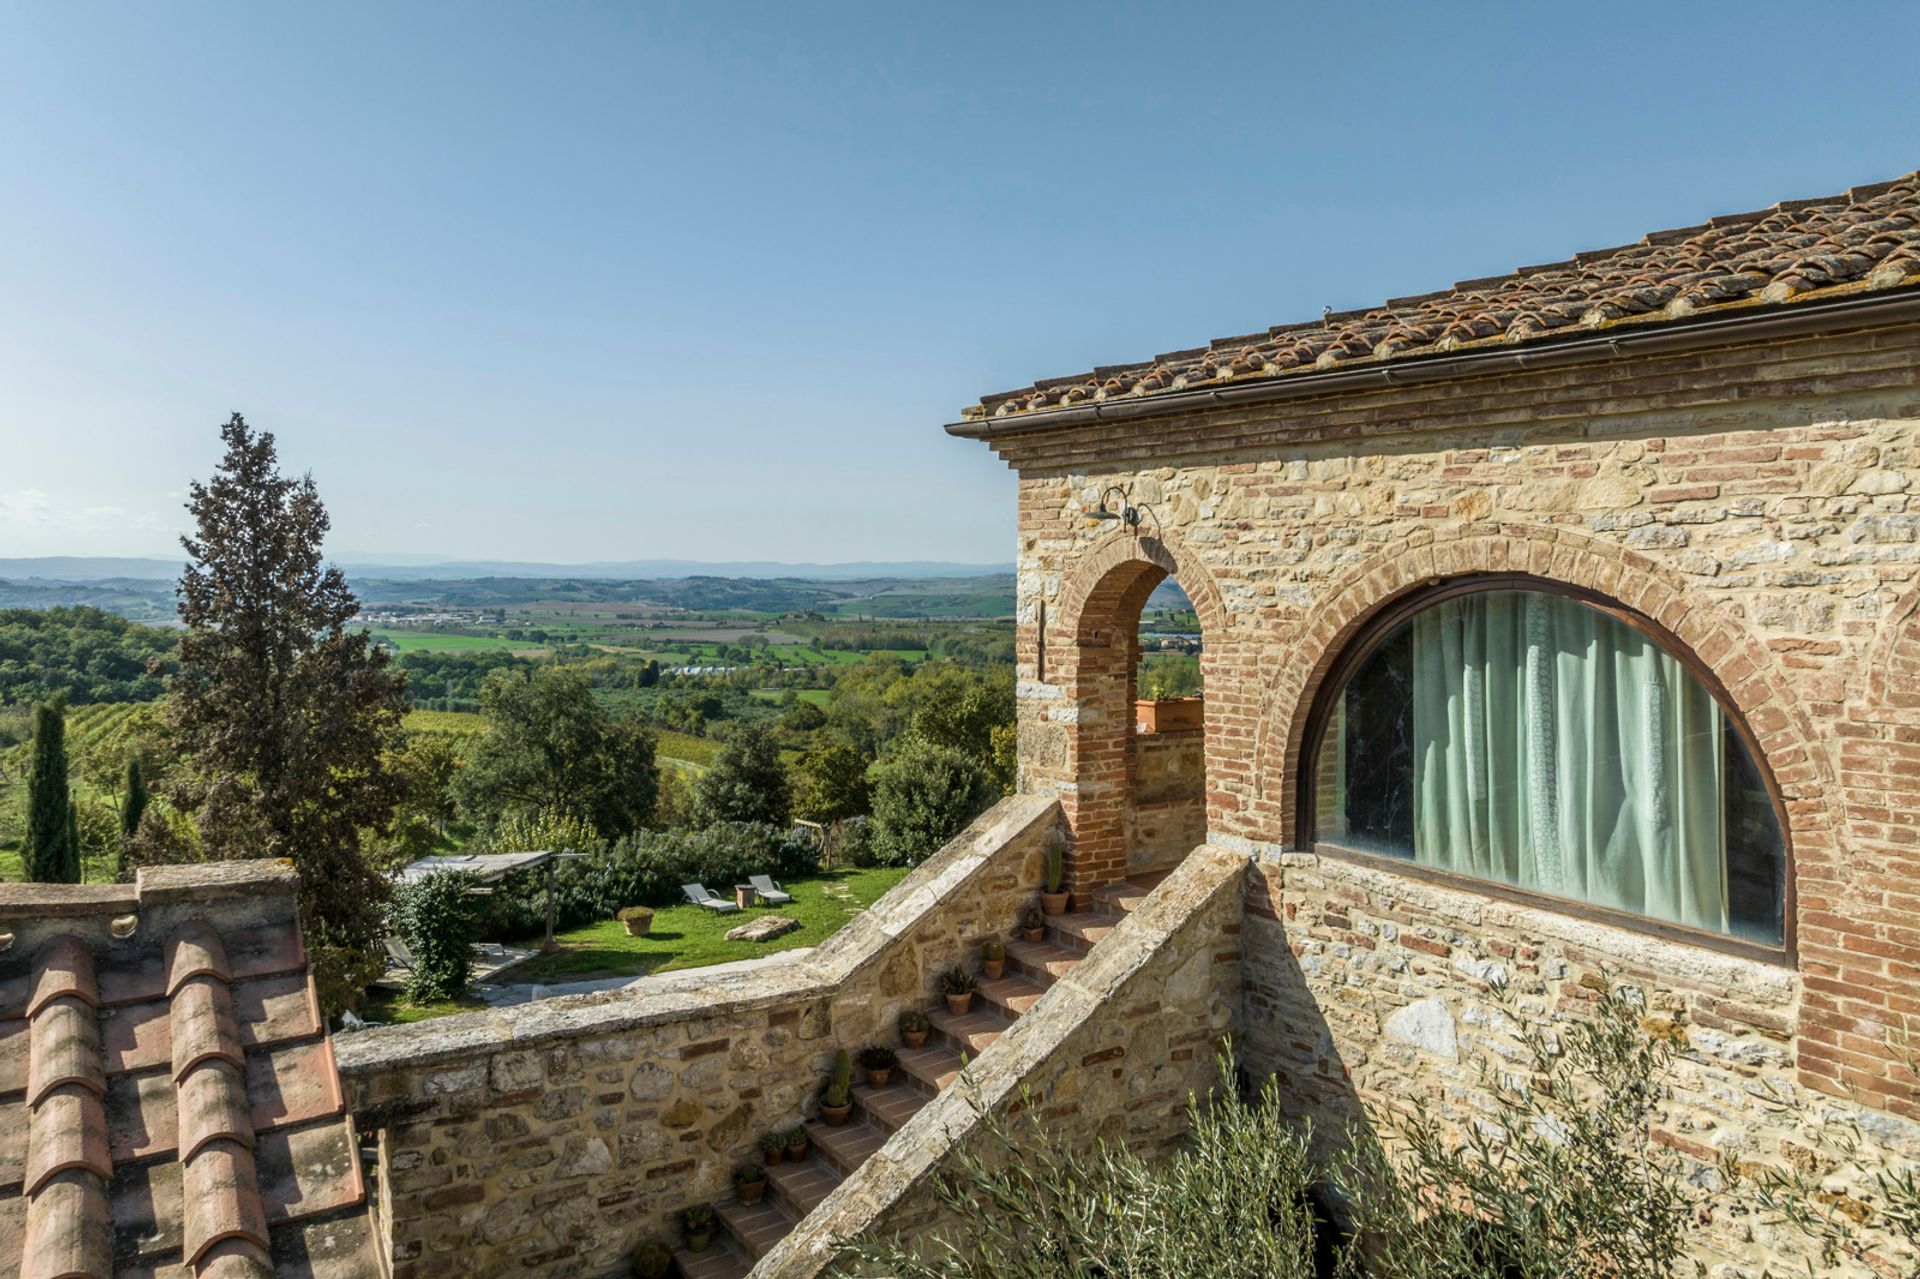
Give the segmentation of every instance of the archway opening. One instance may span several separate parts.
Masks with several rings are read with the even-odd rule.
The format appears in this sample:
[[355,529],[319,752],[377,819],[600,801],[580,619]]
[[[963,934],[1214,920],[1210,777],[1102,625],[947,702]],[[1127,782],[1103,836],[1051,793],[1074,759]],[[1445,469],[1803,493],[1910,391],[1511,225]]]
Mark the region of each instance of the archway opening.
[[1089,590],[1071,629],[1071,686],[1074,704],[1067,786],[1062,797],[1074,838],[1070,869],[1074,890],[1084,891],[1122,879],[1151,877],[1172,867],[1205,839],[1207,828],[1207,711],[1204,670],[1208,662],[1205,606],[1197,607],[1177,577],[1179,563],[1153,538],[1140,538],[1129,556],[1107,568]]

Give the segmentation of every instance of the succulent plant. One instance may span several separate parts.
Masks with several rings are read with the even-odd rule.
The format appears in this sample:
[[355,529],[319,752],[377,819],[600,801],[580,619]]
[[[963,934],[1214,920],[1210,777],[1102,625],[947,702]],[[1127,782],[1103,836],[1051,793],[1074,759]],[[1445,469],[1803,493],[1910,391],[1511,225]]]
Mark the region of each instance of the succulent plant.
[[1004,944],[996,939],[991,939],[982,943],[980,950],[982,960],[990,962],[1004,960],[1006,953]]
[[850,1091],[852,1076],[852,1060],[844,1049],[836,1052],[833,1063],[831,1080],[822,1095],[823,1105],[837,1109],[851,1104]]
[[758,1140],[758,1145],[762,1152],[769,1155],[784,1150],[788,1143],[788,1134],[784,1131],[772,1131],[762,1135]]
[[977,988],[977,982],[973,975],[961,967],[955,966],[942,973],[939,979],[940,988],[944,994],[957,996],[973,993]]
[[1046,852],[1046,863],[1045,892],[1052,894],[1060,893],[1064,877],[1064,849],[1060,840],[1056,839],[1048,844]]
[[749,1185],[764,1181],[767,1175],[765,1168],[757,1164],[739,1167],[734,1171],[733,1178],[736,1185]]
[[898,1055],[894,1050],[883,1045],[876,1045],[864,1047],[858,1055],[857,1063],[863,1070],[889,1070],[898,1065]]
[[898,1028],[903,1033],[918,1033],[930,1030],[931,1025],[927,1017],[922,1013],[912,1008],[901,1012],[898,1018]]
[[656,1240],[651,1240],[641,1244],[635,1249],[631,1261],[632,1274],[638,1279],[664,1279],[672,1266],[672,1252],[666,1245]]
[[1044,914],[1038,905],[1030,904],[1023,908],[1019,916],[1019,924],[1024,929],[1037,929],[1044,926]]

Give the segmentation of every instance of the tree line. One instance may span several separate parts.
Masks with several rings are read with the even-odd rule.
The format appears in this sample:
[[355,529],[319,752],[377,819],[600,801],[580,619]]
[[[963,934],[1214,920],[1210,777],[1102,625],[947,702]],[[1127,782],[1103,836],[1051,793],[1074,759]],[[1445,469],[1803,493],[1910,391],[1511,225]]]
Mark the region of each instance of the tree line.
[[[86,842],[70,785],[63,690],[55,687],[34,714],[23,865],[29,879],[79,881],[82,842],[109,844],[120,877],[145,864],[286,856],[300,873],[300,917],[319,988],[330,1011],[350,1006],[382,969],[392,869],[458,839],[474,849],[598,845],[660,830],[702,831],[733,823],[785,829],[794,815],[844,828],[850,857],[908,863],[934,850],[1012,783],[1012,676],[935,660],[916,669],[881,657],[843,671],[827,708],[796,700],[777,706],[722,688],[731,722],[709,767],[695,776],[659,768],[647,701],[621,705],[587,667],[477,654],[396,659],[353,623],[360,607],[344,578],[321,554],[330,519],[311,478],[281,474],[273,438],[235,414],[221,429],[225,453],[211,479],[190,485],[188,563],[179,584],[180,639],[169,656],[149,654],[147,675],[165,688],[124,757],[112,834]],[[470,735],[406,731],[410,675],[427,687],[471,696],[487,727]],[[124,633],[86,617],[81,629]]]

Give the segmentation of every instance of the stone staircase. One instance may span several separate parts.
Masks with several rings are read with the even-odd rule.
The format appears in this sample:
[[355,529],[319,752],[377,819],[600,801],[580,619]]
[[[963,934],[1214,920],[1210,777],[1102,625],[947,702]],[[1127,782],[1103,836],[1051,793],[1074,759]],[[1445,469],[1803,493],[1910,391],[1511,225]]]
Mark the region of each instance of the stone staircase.
[[952,1083],[966,1064],[987,1049],[1144,899],[1163,874],[1138,877],[1093,890],[1092,910],[1048,918],[1042,942],[1007,941],[1007,963],[1001,979],[980,982],[971,1012],[958,1018],[943,1009],[926,1014],[934,1030],[923,1048],[898,1048],[900,1063],[887,1087],[875,1090],[857,1082],[853,1088],[854,1111],[845,1124],[832,1127],[816,1119],[804,1124],[812,1145],[802,1163],[783,1162],[769,1168],[767,1193],[757,1205],[745,1205],[732,1198],[713,1205],[726,1234],[700,1253],[675,1250],[675,1263],[683,1279],[744,1279],[759,1260],[932,1098]]

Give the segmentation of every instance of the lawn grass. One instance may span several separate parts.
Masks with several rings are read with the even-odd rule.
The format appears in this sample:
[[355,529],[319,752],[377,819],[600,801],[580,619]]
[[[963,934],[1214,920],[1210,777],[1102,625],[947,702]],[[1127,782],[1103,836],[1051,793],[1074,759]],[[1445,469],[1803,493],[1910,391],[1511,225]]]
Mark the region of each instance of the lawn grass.
[[[873,868],[821,873],[789,882],[785,887],[796,899],[791,905],[763,907],[722,915],[688,904],[657,910],[648,937],[629,937],[616,919],[557,934],[557,950],[532,958],[500,975],[508,983],[571,981],[600,977],[637,975],[718,964],[820,943],[906,876],[907,868]],[[729,942],[724,932],[764,913],[800,920],[802,927],[770,942]],[[708,885],[719,893],[731,885]]]
[[721,745],[717,740],[695,736],[655,727],[656,754],[663,759],[677,760],[703,769],[711,764]]
[[474,996],[468,996],[456,1001],[439,1001],[423,1005],[415,1005],[409,1001],[403,991],[384,987],[375,987],[368,991],[360,1014],[366,1021],[382,1024],[407,1024],[484,1008],[486,1003]]
[[823,708],[830,702],[833,690],[806,688],[798,689],[776,688],[750,689],[752,697],[772,703],[779,704],[788,692],[795,693],[797,701],[810,703]]

